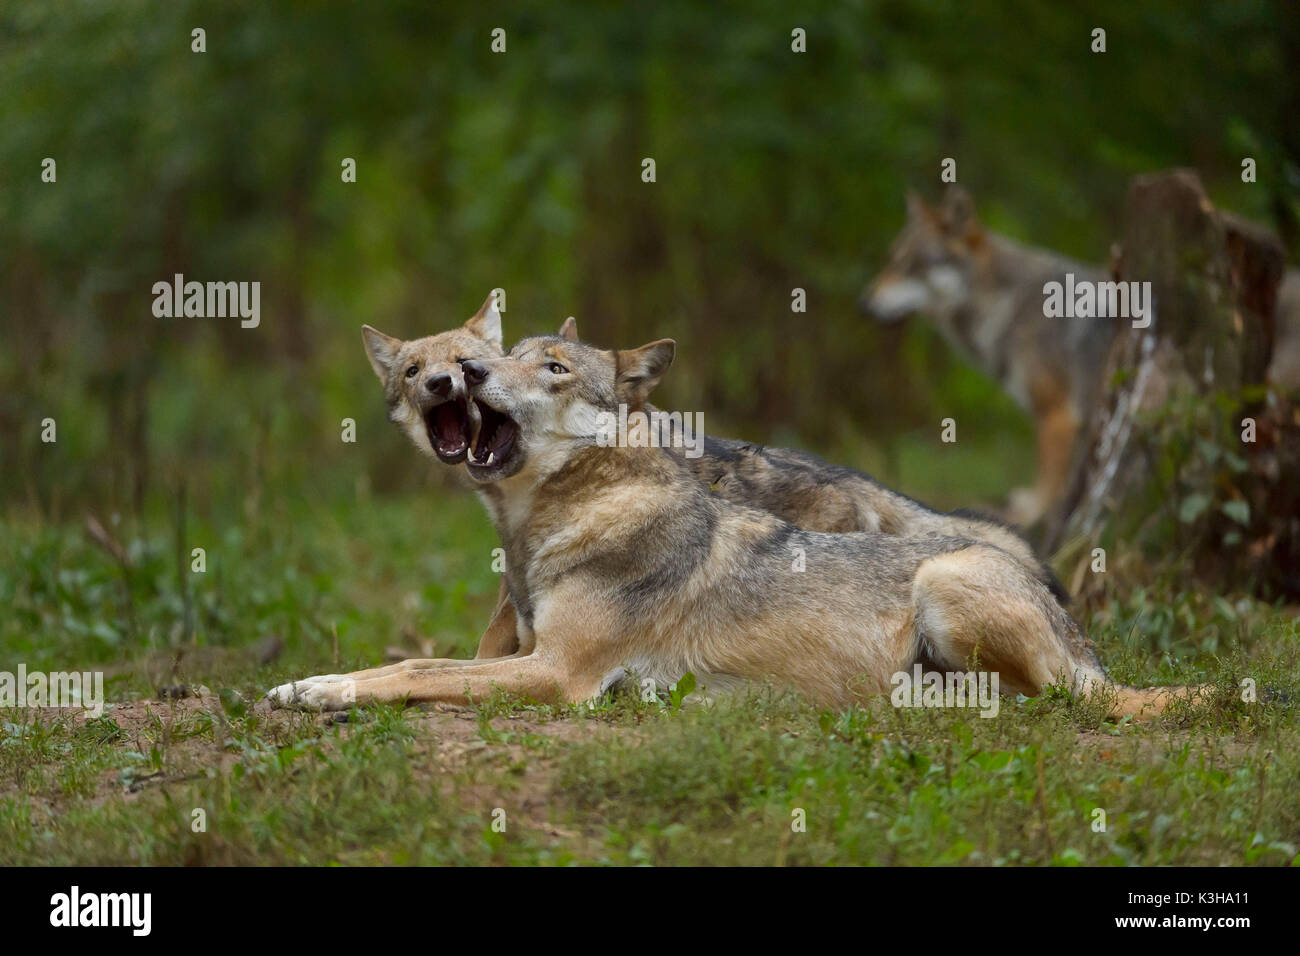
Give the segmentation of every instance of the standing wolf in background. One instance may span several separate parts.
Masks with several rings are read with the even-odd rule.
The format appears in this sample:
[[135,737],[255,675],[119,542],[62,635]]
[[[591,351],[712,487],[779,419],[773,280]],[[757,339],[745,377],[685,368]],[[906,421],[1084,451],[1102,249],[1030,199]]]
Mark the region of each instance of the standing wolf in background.
[[[722,498],[768,511],[803,529],[827,532],[869,531],[897,535],[946,535],[987,542],[1006,551],[1049,589],[1061,604],[1068,602],[1068,594],[1022,536],[995,521],[973,513],[940,513],[889,489],[862,472],[828,463],[809,453],[705,436],[702,456],[682,459],[701,483]],[[370,363],[384,386],[391,419],[421,451],[450,466],[463,462],[480,425],[478,408],[469,400],[462,368],[463,361],[501,356],[501,321],[491,297],[462,328],[405,343],[365,325],[362,333]],[[517,648],[514,613],[503,582],[494,613],[475,654],[479,659],[505,656]],[[576,322],[570,317],[561,327],[558,339],[577,342]]]
[[[1037,434],[1037,474],[1034,487],[1011,492],[1009,518],[1025,528],[1033,524],[1065,494],[1077,439],[1100,397],[1102,371],[1119,326],[1116,317],[1047,317],[1044,286],[1073,274],[1074,281],[1109,282],[1106,271],[1050,251],[1027,246],[986,230],[977,218],[971,197],[959,186],[951,186],[936,209],[914,194],[907,196],[907,222],[893,243],[889,264],[862,292],[859,307],[880,322],[891,323],[924,312],[947,340],[998,381],[1004,390],[1034,417]],[[1300,270],[1287,270],[1279,289],[1275,314],[1275,345],[1267,379],[1287,391],[1300,390]]]
[[907,195],[907,222],[893,244],[889,265],[863,290],[859,307],[882,323],[896,322],[918,312],[926,314],[948,341],[968,356],[1034,417],[1037,431],[1037,477],[1033,488],[1011,492],[1009,518],[1021,526],[1031,526],[1065,493],[1076,439],[1097,401],[1103,365],[1119,325],[1114,318],[1047,318],[1044,309],[1044,285],[1050,281],[1063,282],[1069,273],[1077,280],[1101,282],[1109,278],[1102,269],[989,232],[978,221],[971,198],[963,189],[951,186],[937,209],[914,194]]
[[1110,682],[1076,623],[1026,567],[999,548],[957,537],[809,532],[768,513],[713,495],[676,454],[659,447],[604,445],[599,438],[601,416],[641,408],[673,359],[674,342],[662,339],[637,349],[608,351],[551,336],[521,340],[505,358],[462,363],[478,425],[465,463],[499,529],[507,553],[506,576],[518,619],[519,651],[497,660],[415,660],[351,674],[318,676],[276,687],[267,694],[273,705],[335,710],[370,701],[483,703],[499,690],[550,703],[582,702],[631,676],[666,686],[691,671],[708,693],[764,682],[799,692],[817,706],[846,707],[868,695],[886,693],[899,674],[917,666],[956,672],[972,667],[998,674],[1003,691],[1033,695],[1057,681],[1079,694],[1102,690],[1117,714],[1159,713],[1181,688],[1128,688]]

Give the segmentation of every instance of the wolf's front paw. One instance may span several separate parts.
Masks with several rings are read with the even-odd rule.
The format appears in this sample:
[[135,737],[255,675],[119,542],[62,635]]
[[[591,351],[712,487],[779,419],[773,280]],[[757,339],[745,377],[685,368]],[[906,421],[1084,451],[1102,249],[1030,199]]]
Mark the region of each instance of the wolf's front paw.
[[329,711],[346,710],[356,703],[355,682],[340,675],[325,675],[284,684],[272,689],[266,696],[274,707]]

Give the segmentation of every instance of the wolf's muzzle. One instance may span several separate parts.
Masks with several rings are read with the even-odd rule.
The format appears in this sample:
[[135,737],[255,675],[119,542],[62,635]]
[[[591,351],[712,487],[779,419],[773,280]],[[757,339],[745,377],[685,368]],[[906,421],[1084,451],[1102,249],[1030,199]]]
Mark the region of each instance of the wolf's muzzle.
[[429,376],[424,382],[424,388],[433,395],[441,399],[446,399],[450,397],[454,386],[453,376],[448,372],[441,372]]

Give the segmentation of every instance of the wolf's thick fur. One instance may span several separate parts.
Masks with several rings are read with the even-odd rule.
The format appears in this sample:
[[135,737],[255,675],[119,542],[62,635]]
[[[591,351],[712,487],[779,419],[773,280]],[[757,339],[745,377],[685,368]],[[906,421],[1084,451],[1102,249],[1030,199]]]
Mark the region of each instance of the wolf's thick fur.
[[464,363],[464,375],[483,417],[482,431],[466,463],[501,531],[507,554],[507,581],[518,616],[519,652],[506,658],[472,661],[419,660],[349,675],[327,675],[277,687],[269,694],[274,703],[336,710],[366,700],[481,702],[498,689],[549,702],[586,700],[629,674],[667,684],[689,670],[714,691],[766,680],[832,707],[889,689],[891,676],[920,662],[953,670],[978,664],[997,673],[1007,690],[1032,694],[1059,680],[1079,692],[1108,687],[1121,714],[1161,710],[1175,689],[1134,690],[1110,684],[1077,625],[1024,565],[996,546],[939,535],[911,538],[875,533],[828,534],[802,530],[771,514],[712,495],[680,458],[661,448],[599,447],[597,417],[624,404],[639,409],[672,360],[673,344],[666,340],[614,354],[553,336],[523,340],[505,358]]
[[[887,488],[862,471],[829,463],[810,452],[765,446],[724,437],[704,436],[702,453],[697,458],[686,455],[681,444],[669,445],[691,472],[713,492],[733,502],[765,510],[805,530],[837,533],[867,531],[898,535],[951,535],[994,544],[1015,557],[1065,605],[1070,596],[1020,533],[986,516],[968,511],[940,513],[907,496]],[[571,342],[579,342],[575,322],[571,316],[561,327],[558,337]],[[656,410],[647,402],[647,412]]]
[[859,305],[880,322],[895,322],[915,313],[925,313],[946,339],[1000,383],[1004,390],[1034,417],[1037,431],[1037,475],[1034,488],[1012,492],[1010,515],[1019,525],[1030,525],[1064,494],[1079,431],[1095,406],[1104,362],[1119,326],[1115,318],[1049,318],[1044,315],[1044,285],[1073,273],[1077,280],[1108,281],[1103,270],[1047,250],[1026,246],[985,229],[976,217],[973,203],[964,189],[950,186],[939,208],[932,208],[916,195],[909,195],[907,222],[893,244],[889,263],[863,292]]
[[703,456],[683,459],[688,469],[719,495],[736,503],[760,508],[807,530],[831,532],[869,531],[902,536],[944,535],[993,544],[1010,554],[1046,586],[1061,603],[1068,603],[1068,595],[1049,568],[1038,559],[1029,543],[1014,530],[975,512],[941,513],[878,483],[869,475],[851,468],[832,464],[806,451],[761,446],[724,438],[705,437]]

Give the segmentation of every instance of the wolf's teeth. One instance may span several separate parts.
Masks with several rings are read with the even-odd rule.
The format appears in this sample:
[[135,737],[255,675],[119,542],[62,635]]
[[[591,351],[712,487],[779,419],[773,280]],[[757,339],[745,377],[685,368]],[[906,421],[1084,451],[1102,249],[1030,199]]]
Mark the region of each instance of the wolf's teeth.
[[468,435],[468,447],[472,449],[476,444],[482,425],[482,415],[476,402],[471,399],[466,402],[466,423]]
[[486,463],[489,466],[493,464],[495,460],[495,453],[490,451]]

